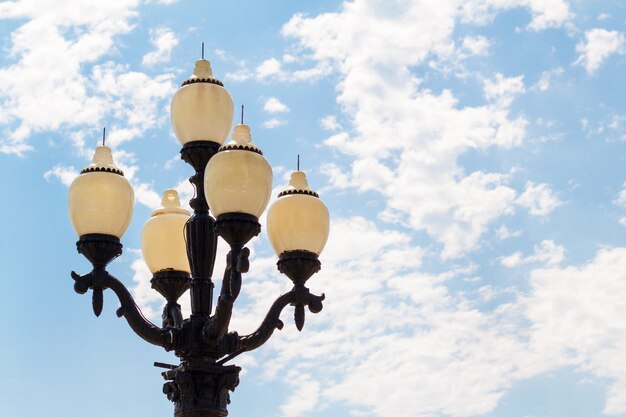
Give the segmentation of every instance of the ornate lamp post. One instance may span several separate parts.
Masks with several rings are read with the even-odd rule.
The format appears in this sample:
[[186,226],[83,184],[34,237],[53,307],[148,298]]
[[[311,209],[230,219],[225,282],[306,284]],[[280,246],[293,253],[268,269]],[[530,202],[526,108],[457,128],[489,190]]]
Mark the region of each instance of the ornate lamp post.
[[[163,196],[162,207],[154,211],[142,230],[142,253],[153,276],[151,286],[166,299],[161,328],[146,319],[123,284],[107,272],[106,265],[122,253],[121,237],[130,223],[134,202],[134,194],[131,186],[113,161],[110,148],[98,146],[92,161],[72,183],[69,192],[69,210],[72,223],[79,237],[76,248],[93,264],[93,270],[85,276],[72,272],[76,293],[93,292],[93,311],[98,316],[102,310],[104,289],[112,289],[122,303],[116,314],[126,319],[135,333],[148,342],[174,352],[180,359],[179,366],[156,364],[166,368],[164,392],[175,405],[175,415],[179,417],[226,416],[230,393],[238,384],[240,367],[225,364],[241,353],[258,348],[268,340],[276,328],[281,329],[280,313],[288,305],[294,305],[296,327],[302,330],[306,305],[313,314],[321,311],[324,297],[311,294],[304,283],[321,268],[318,257],[328,239],[329,212],[316,193],[310,190],[304,172],[293,172],[289,185],[268,211],[268,232],[271,244],[278,256],[278,269],[294,283],[293,289],[275,300],[257,330],[246,336],[228,330],[233,307],[242,285],[242,276],[249,268],[247,242],[261,231],[258,219],[268,204],[272,187],[272,172],[260,149],[253,144],[249,127],[243,123],[235,126],[231,142],[224,145],[233,121],[233,101],[221,82],[213,77],[209,62],[203,59],[196,62],[193,74],[174,95],[171,109],[172,123],[176,136],[182,144],[181,157],[194,168],[196,174],[189,178],[195,189],[195,195],[190,204],[194,211],[191,216],[181,207],[176,190],[166,190]],[[219,235],[230,246],[219,297],[213,310],[213,273]],[[177,300],[190,288],[191,316],[184,319]]]

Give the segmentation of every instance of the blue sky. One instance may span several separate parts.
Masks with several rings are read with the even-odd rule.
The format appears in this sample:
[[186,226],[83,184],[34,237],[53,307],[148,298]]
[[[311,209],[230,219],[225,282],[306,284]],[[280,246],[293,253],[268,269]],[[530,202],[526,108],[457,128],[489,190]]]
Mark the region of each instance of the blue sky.
[[[331,211],[331,233],[319,273],[310,282],[313,291],[327,293],[324,311],[308,317],[304,331],[298,334],[287,311],[283,316],[287,325],[266,346],[235,361],[245,372],[232,400],[230,415],[282,416],[513,417],[561,417],[626,416],[626,173],[626,109],[624,97],[626,3],[618,1],[514,0],[253,2],[24,0],[0,2],[0,180],[4,194],[0,315],[4,318],[0,349],[0,416],[167,416],[173,408],[161,392],[162,378],[153,361],[174,363],[175,357],[143,342],[114,314],[118,301],[107,292],[102,317],[93,317],[89,297],[74,294],[69,271],[88,272],[89,264],[74,251],[77,238],[67,216],[67,186],[90,158],[106,125],[115,158],[132,182],[137,199],[132,223],[123,238],[125,253],[109,269],[129,286],[147,316],[159,324],[162,302],[149,285],[150,275],[140,255],[140,231],[165,188],[176,188],[188,201],[190,168],[178,158],[180,146],[171,132],[168,103],[181,82],[190,74],[203,41],[215,75],[222,80],[238,106],[244,103],[253,138],[274,168],[274,196],[301,156],[303,168]],[[253,257],[234,316],[232,329],[245,333],[255,329],[271,302],[290,286],[275,269],[275,258],[263,232],[251,245]],[[225,248],[221,245],[216,270],[223,269]]]

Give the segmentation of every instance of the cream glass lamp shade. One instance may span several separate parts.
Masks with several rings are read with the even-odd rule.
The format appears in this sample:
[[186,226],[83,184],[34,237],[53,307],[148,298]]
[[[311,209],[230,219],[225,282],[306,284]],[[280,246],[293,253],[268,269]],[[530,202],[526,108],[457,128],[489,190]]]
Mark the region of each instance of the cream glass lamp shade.
[[269,164],[262,155],[260,149],[253,145],[249,127],[243,123],[234,127],[233,141],[226,145],[221,147],[219,152],[210,159],[206,169],[204,182],[206,198],[212,213],[216,217],[225,213],[246,213],[259,218],[267,206],[271,193],[273,174]]
[[207,60],[201,59],[196,62],[193,74],[190,78],[183,82],[182,86],[175,94],[171,103],[171,121],[176,136],[182,145],[192,141],[212,141],[220,144],[224,143],[232,126],[234,110],[233,101],[229,93],[223,88],[223,84],[213,76],[210,64]]
[[98,146],[96,150],[91,164],[84,168],[79,176],[75,178],[70,187],[68,202],[70,219],[74,228],[79,236],[90,234],[101,234],[110,235],[120,238],[126,230],[131,220],[134,206],[134,192],[127,179],[123,176],[123,172],[114,164],[110,148],[106,146]]
[[174,190],[166,190],[163,194],[161,207],[152,212],[152,216],[144,225],[141,236],[142,254],[147,265],[152,273],[168,269],[190,273],[190,268],[187,256],[184,233],[185,224],[190,216],[189,211],[181,207],[178,193]]
[[292,173],[288,188],[280,193],[278,198],[269,209],[267,217],[267,227],[269,238],[275,252],[279,257],[283,252],[299,250],[311,252],[319,255],[323,249],[327,241],[329,233],[329,213],[327,208],[315,192],[310,189],[304,172],[298,171]]

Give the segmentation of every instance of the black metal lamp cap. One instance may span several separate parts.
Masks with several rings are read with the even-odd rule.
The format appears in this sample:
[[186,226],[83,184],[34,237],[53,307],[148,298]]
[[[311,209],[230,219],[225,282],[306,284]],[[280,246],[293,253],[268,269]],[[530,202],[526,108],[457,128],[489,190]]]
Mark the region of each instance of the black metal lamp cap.
[[304,285],[310,277],[321,269],[321,264],[318,258],[318,255],[312,252],[303,250],[295,250],[281,253],[277,266],[279,271],[289,277],[296,286]]
[[81,236],[76,244],[78,252],[87,258],[95,268],[98,267],[103,268],[114,259],[121,255],[123,246],[118,237],[112,235],[100,234],[93,233],[95,234],[86,234]]
[[246,213],[225,213],[217,216],[215,227],[216,232],[232,247],[242,247],[251,239],[259,234],[261,229],[261,225],[258,221],[257,217]]

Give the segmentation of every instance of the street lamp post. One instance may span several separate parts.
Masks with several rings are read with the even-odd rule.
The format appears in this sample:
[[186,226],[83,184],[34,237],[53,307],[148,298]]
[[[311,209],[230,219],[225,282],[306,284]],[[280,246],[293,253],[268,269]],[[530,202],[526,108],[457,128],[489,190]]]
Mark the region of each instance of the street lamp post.
[[[324,297],[311,294],[304,283],[321,268],[318,257],[328,239],[329,212],[316,193],[309,189],[305,174],[299,171],[293,172],[289,185],[268,210],[268,234],[271,244],[278,256],[278,270],[293,282],[293,288],[275,300],[257,330],[245,336],[228,330],[233,307],[242,285],[242,276],[249,268],[247,243],[260,232],[259,218],[268,204],[272,187],[272,171],[259,148],[253,145],[249,127],[242,123],[235,126],[231,143],[224,144],[233,122],[233,101],[221,82],[213,77],[209,61],[197,60],[192,77],[184,81],[172,100],[171,114],[174,131],[182,145],[181,158],[195,169],[195,174],[189,179],[195,189],[195,196],[190,202],[193,214],[182,208],[176,191],[168,190],[163,194],[162,207],[154,211],[142,230],[142,250],[145,261],[153,274],[152,287],[166,299],[161,328],[144,317],[126,287],[106,270],[106,265],[122,253],[121,237],[130,223],[134,202],[134,194],[131,186],[113,160],[110,147],[98,146],[92,161],[72,183],[69,192],[69,210],[72,223],[78,235],[77,250],[93,264],[93,270],[85,276],[72,272],[76,292],[82,294],[91,289],[94,314],[98,316],[102,310],[104,289],[111,289],[118,297],[121,305],[116,314],[125,318],[135,333],[148,342],[174,352],[180,359],[180,365],[155,364],[166,368],[164,392],[174,404],[176,417],[226,416],[230,393],[238,384],[240,367],[225,364],[241,353],[258,348],[270,338],[274,330],[284,327],[279,317],[286,305],[295,306],[295,324],[300,331],[304,325],[305,305],[313,314],[321,311]],[[213,273],[219,235],[230,246],[219,297],[213,310]],[[190,288],[191,316],[184,318],[177,300]]]

